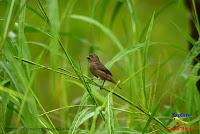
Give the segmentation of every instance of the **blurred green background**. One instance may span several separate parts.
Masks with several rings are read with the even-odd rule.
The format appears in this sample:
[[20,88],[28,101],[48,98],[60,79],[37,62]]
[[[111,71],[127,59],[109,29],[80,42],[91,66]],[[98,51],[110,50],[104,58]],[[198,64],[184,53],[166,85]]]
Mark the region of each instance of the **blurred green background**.
[[[157,111],[156,116],[159,117],[166,126],[173,122],[171,116],[171,112],[192,114],[192,118],[186,119],[186,121],[197,120],[197,125],[200,125],[199,120],[199,112],[198,107],[200,104],[198,100],[199,95],[195,86],[195,79],[189,82],[192,68],[189,62],[186,71],[181,73],[181,66],[189,52],[188,50],[189,22],[190,16],[185,5],[183,0],[97,0],[60,0],[56,1],[34,0],[23,1],[0,0],[0,10],[1,40],[4,40],[5,27],[8,22],[7,36],[3,45],[5,48],[7,42],[15,42],[16,48],[16,56],[32,61],[57,70],[64,69],[75,75],[74,71],[64,54],[64,53],[57,40],[60,39],[62,43],[76,65],[80,66],[83,74],[93,77],[88,70],[88,63],[86,56],[90,53],[96,53],[100,59],[111,71],[115,80],[119,82],[123,90],[115,89],[116,92],[138,105],[143,107],[149,112]],[[72,105],[79,105],[83,96],[86,92],[83,87],[83,83],[79,81],[43,68],[20,62],[22,67],[27,66],[30,75],[35,74],[28,80],[32,80],[31,88],[35,93],[40,103],[46,111]],[[145,125],[148,118],[141,116],[137,111],[133,110],[134,114],[126,113],[114,112],[118,121],[118,128],[123,127],[140,131]],[[64,108],[48,114],[55,127],[70,128],[75,118],[77,107],[72,108]],[[91,89],[99,93],[94,95],[97,99],[100,105],[106,101],[107,93],[92,85]],[[130,107],[119,99],[113,97],[113,105],[122,109],[126,109]],[[92,119],[84,122],[81,128],[87,130],[93,124]],[[96,128],[100,128],[96,132],[102,131],[101,120],[99,116]],[[12,115],[10,126],[14,126],[17,116]],[[116,87],[108,81],[105,86],[110,89]],[[10,21],[8,21],[9,12],[12,7],[12,3],[14,3]],[[152,123],[148,132],[158,129]],[[19,39],[19,32],[21,28],[23,37]],[[102,82],[94,78],[94,81],[101,85]],[[13,33],[16,37],[9,37]],[[11,89],[15,89],[15,86],[11,86]],[[2,49],[3,54],[7,52]],[[38,110],[41,115],[42,110]],[[46,22],[49,18],[49,24]],[[160,133],[164,131],[156,131]],[[122,48],[118,46],[120,44]],[[146,90],[146,96],[144,95]]]

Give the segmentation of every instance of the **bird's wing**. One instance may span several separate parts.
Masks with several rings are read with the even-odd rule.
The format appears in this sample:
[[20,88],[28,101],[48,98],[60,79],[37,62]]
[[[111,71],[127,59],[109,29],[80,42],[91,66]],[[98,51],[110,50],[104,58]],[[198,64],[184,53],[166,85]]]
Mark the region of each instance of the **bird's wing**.
[[103,71],[104,72],[107,74],[111,75],[112,76],[111,72],[101,63],[98,63],[98,66],[97,66],[99,70]]

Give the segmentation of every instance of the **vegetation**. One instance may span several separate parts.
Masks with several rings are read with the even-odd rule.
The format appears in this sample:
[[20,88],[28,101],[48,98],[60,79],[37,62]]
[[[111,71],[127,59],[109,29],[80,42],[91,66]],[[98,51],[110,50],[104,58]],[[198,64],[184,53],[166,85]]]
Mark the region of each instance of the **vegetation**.
[[[0,15],[0,133],[28,133],[32,134],[48,133],[52,134],[65,133],[124,133],[128,134],[137,133],[169,133],[171,128],[177,127],[182,121],[185,127],[194,129],[196,130],[188,131],[181,130],[182,133],[200,133],[200,95],[195,84],[199,77],[197,73],[200,68],[200,64],[192,65],[192,61],[200,52],[200,41],[195,41],[190,37],[188,23],[189,16],[183,0],[163,0],[159,1],[151,0],[146,1],[134,0],[58,0],[0,0],[0,6],[1,10]],[[88,70],[88,62],[86,58],[89,53],[95,53],[99,56],[101,60],[113,73],[113,77],[118,83],[122,89],[111,83],[106,82],[104,88],[100,89],[102,82],[90,74]],[[192,115],[188,117],[173,119],[172,113]],[[199,32],[200,30],[197,15],[194,13],[193,19]],[[188,41],[194,45],[192,50],[188,52],[187,45]],[[174,134],[180,131],[173,131]]]

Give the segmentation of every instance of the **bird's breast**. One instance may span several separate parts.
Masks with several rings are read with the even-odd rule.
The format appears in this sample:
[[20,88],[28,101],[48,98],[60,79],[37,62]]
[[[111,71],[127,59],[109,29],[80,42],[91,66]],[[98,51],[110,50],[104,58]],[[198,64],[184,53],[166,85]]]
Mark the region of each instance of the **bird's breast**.
[[90,71],[94,76],[98,77],[97,70],[98,69],[96,64],[97,63],[93,62],[89,64],[89,67]]

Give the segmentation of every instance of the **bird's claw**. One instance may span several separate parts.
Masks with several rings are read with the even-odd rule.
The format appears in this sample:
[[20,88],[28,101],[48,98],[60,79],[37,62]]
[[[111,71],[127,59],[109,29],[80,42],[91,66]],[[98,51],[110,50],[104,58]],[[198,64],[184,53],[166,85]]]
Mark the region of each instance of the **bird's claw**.
[[100,86],[100,89],[103,89],[103,86]]

